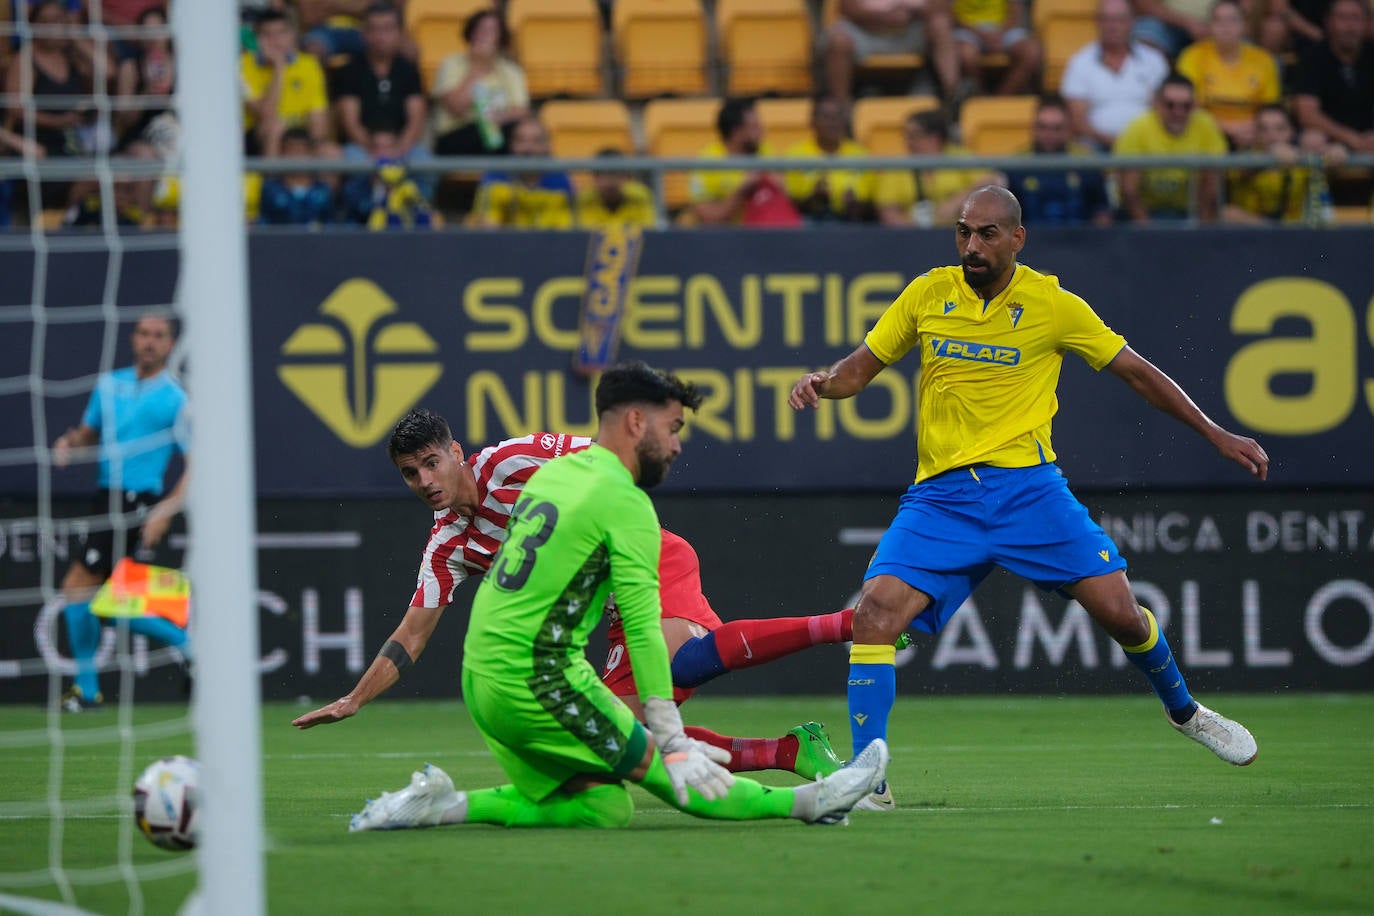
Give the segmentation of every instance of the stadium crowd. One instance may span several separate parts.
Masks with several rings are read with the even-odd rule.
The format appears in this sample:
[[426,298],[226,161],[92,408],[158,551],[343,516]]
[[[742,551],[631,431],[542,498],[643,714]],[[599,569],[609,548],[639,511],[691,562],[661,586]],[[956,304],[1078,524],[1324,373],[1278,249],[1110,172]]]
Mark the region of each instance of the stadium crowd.
[[[1374,153],[1374,19],[1366,0],[600,0],[241,0],[241,76],[246,155],[314,161],[319,169],[255,169],[245,180],[245,218],[256,224],[422,228],[455,222],[478,227],[574,228],[610,223],[788,225],[832,222],[898,225],[946,223],[970,188],[990,183],[1009,185],[1024,204],[1027,224],[1198,221],[1308,224],[1372,221],[1372,172],[1345,164],[1351,154]],[[114,182],[114,222],[130,226],[174,226],[179,198],[173,169],[180,139],[173,98],[178,63],[165,0],[0,0],[5,105],[0,113],[0,156],[49,159],[107,154],[168,162],[166,176]],[[95,179],[29,181],[0,179],[0,226],[23,224],[36,213],[48,227],[103,224],[102,195]],[[1223,155],[1230,151],[1268,152],[1281,164],[1270,169],[1037,169],[1038,154]],[[844,168],[669,173],[658,200],[646,179],[610,165],[617,156],[841,158]],[[515,159],[547,156],[607,159],[595,176],[520,169]],[[920,159],[1025,154],[1025,169],[925,168]],[[433,157],[509,156],[510,168],[480,172],[416,167]],[[886,172],[862,167],[867,156],[911,156],[912,169]],[[330,160],[373,164],[371,171],[332,173]]]

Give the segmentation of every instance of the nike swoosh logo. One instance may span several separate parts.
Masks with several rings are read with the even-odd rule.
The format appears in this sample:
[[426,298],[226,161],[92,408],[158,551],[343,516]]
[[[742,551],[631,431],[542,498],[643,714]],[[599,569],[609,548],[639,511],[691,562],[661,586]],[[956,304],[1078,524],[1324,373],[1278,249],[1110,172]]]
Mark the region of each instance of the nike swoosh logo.
[[753,655],[746,638],[741,633],[740,638],[741,642],[744,648],[744,657],[747,659],[752,659]]

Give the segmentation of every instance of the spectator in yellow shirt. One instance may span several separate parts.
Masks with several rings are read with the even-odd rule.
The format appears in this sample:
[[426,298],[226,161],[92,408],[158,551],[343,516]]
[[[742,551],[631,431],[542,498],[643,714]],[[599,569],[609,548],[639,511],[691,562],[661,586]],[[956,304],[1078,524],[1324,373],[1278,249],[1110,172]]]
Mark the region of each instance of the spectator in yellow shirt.
[[245,99],[244,116],[247,149],[250,154],[274,156],[279,154],[281,137],[288,128],[299,127],[307,130],[321,155],[337,154],[337,150],[329,136],[329,113],[324,74],[316,58],[295,48],[295,30],[286,15],[280,11],[270,10],[258,15],[254,28],[258,50],[241,55],[240,69]]
[[[1243,224],[1318,223],[1323,222],[1319,192],[1325,177],[1312,167],[1297,165],[1300,153],[1295,144],[1296,133],[1291,116],[1281,104],[1262,105],[1255,115],[1252,151],[1270,153],[1283,164],[1278,166],[1253,170],[1232,170],[1228,176],[1228,201],[1222,212],[1223,222]],[[1322,154],[1323,164],[1329,167],[1342,165],[1346,157],[1344,148],[1332,143]]]
[[[1193,86],[1187,77],[1176,73],[1168,76],[1156,92],[1153,108],[1130,123],[1114,143],[1113,152],[1119,155],[1167,155],[1200,154],[1223,155],[1228,151],[1225,137],[1210,114],[1197,108]],[[1123,210],[1131,221],[1147,222],[1153,219],[1184,219],[1191,215],[1190,200],[1196,199],[1196,216],[1204,222],[1216,220],[1218,214],[1219,176],[1215,169],[1192,170],[1180,168],[1143,170],[1134,168],[1121,170],[1120,183]]]
[[[884,226],[916,226],[951,225],[968,193],[976,187],[1006,184],[1005,176],[982,169],[926,169],[915,167],[909,170],[885,172],[877,176],[874,195],[879,220]],[[939,156],[968,156],[969,151],[948,141],[949,125],[942,113],[932,110],[913,113],[904,124],[904,138],[912,157]]]
[[[781,187],[781,179],[766,173],[735,170],[701,170],[689,175],[689,189],[691,213],[694,222],[705,225],[720,225],[737,223],[742,220],[746,205],[762,181],[773,181]],[[720,139],[708,145],[700,154],[700,158],[715,158],[753,156],[772,156],[775,152],[764,142],[762,124],[753,99],[735,98],[724,101],[717,116],[717,131]]]
[[511,133],[512,167],[508,170],[486,172],[480,183],[470,221],[478,226],[541,229],[571,229],[574,221],[572,184],[565,172],[519,172],[515,160],[521,157],[548,157],[550,153],[548,135],[537,116],[529,115],[516,123]]
[[[602,170],[595,173],[592,184],[579,192],[577,202],[577,222],[580,227],[593,229],[603,227],[611,223],[627,224],[650,228],[657,224],[652,194],[648,187],[624,171]],[[624,157],[619,149],[608,148],[597,152],[597,159],[611,161]]]
[[1186,47],[1178,58],[1177,70],[1195,84],[1198,105],[1211,114],[1234,147],[1249,147],[1254,140],[1255,114],[1261,106],[1277,102],[1281,96],[1277,63],[1270,53],[1245,41],[1245,15],[1238,0],[1216,0],[1210,14],[1210,37]]
[[[807,218],[813,221],[867,221],[873,218],[872,195],[873,173],[856,169],[834,170],[789,171],[785,175],[785,185],[789,196]],[[864,147],[850,138],[846,107],[841,100],[831,97],[821,97],[814,102],[812,112],[812,137],[792,145],[785,152],[786,157],[805,158],[867,158],[868,152]]]

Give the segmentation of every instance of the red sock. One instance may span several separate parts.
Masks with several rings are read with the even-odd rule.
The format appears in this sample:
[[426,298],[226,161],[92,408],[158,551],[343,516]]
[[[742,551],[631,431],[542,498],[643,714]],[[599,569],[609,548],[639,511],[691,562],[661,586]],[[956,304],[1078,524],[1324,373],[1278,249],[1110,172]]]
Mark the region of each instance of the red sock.
[[689,737],[726,750],[732,755],[727,767],[732,772],[741,772],[771,769],[794,770],[799,743],[794,735],[789,734],[777,739],[727,737],[701,727],[688,726],[684,730]]
[[807,617],[773,618],[731,621],[712,631],[716,649],[727,670],[737,670],[766,663],[815,645],[844,642],[852,639],[853,608],[833,613]]

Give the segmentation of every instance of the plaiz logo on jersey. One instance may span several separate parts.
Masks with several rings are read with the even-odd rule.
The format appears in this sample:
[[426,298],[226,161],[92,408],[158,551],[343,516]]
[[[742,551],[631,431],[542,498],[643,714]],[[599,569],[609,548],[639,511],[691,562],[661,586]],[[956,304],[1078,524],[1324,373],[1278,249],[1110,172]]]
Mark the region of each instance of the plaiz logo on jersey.
[[387,319],[399,311],[396,304],[376,283],[355,277],[339,285],[318,308],[325,321],[306,323],[295,330],[282,346],[283,363],[278,367],[278,377],[337,437],[355,449],[371,446],[388,433],[397,420],[431,389],[443,373],[443,365],[434,359],[438,352],[437,342],[417,323]]

